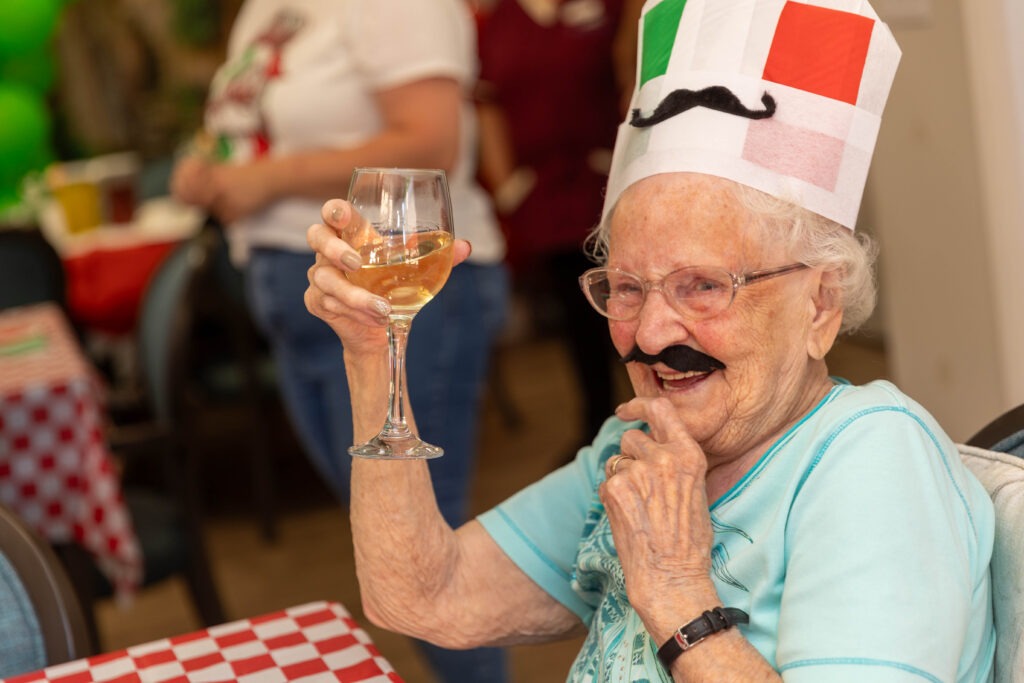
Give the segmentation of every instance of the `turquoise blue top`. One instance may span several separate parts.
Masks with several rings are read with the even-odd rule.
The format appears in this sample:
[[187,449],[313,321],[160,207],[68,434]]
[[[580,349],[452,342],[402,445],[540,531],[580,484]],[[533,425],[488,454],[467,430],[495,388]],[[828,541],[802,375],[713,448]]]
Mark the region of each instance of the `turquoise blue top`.
[[[737,627],[787,682],[809,683],[927,681],[938,683],[991,681],[995,643],[988,567],[993,544],[994,518],[990,497],[961,463],[955,445],[923,408],[887,382],[877,381],[864,386],[837,384],[819,405],[775,443],[740,481],[709,507],[713,526],[712,577],[723,604],[748,612],[751,623]],[[590,627],[568,681],[669,681],[656,658],[656,646],[627,600],[621,570],[606,516],[596,494],[606,459],[616,452],[623,431],[644,426],[611,418],[591,446],[581,450],[576,460],[478,517],[486,529],[522,570]]]
[[42,632],[35,610],[23,581],[10,561],[0,551],[0,678],[13,676],[40,669],[48,664]]

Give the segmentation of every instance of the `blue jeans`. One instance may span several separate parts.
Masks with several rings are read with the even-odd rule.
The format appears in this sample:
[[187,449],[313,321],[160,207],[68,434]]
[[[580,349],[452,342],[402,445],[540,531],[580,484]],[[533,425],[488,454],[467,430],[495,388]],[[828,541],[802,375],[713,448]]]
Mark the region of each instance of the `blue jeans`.
[[[428,462],[440,511],[454,528],[467,520],[469,492],[474,470],[480,403],[494,341],[504,322],[509,298],[508,274],[504,266],[463,263],[455,268],[440,295],[417,314],[410,333],[406,367],[410,401],[421,438],[444,448],[444,456]],[[351,461],[346,449],[353,443],[350,400],[341,344],[331,328],[307,311],[302,300],[313,255],[259,248],[252,252],[246,274],[247,292],[253,316],[272,346],[286,411],[313,465],[340,501],[348,503]],[[442,681],[453,683],[466,681],[499,682],[507,680],[504,651],[492,648],[453,652],[422,643],[423,649]]]

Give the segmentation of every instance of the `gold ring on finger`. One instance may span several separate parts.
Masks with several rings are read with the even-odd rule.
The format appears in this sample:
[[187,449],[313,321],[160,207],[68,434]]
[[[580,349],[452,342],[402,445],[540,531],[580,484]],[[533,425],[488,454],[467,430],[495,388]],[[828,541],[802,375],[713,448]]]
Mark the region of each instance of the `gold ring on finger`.
[[632,459],[632,457],[621,454],[616,454],[612,459],[609,466],[609,474],[612,476],[616,474],[619,465],[623,459]]

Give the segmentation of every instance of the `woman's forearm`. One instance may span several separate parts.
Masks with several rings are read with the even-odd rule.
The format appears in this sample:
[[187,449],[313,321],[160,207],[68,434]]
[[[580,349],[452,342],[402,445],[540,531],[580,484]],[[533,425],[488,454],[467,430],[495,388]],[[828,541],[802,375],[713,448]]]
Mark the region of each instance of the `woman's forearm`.
[[463,103],[461,88],[456,81],[445,78],[430,78],[375,93],[375,99],[383,121],[380,132],[360,144],[345,148],[328,148],[298,152],[255,162],[263,165],[267,202],[290,196],[298,196],[320,200],[345,194],[354,167],[365,166],[438,168],[451,172],[459,159],[460,125]]
[[351,519],[357,572],[364,611],[372,622],[388,629],[417,636],[435,630],[430,614],[423,611],[444,591],[446,582],[454,570],[457,557],[455,534],[445,523],[437,508],[426,461],[385,461],[356,458],[352,470]]
[[[352,470],[351,519],[357,572],[365,614],[377,625],[454,649],[490,645],[505,645],[548,641],[580,632],[581,624],[576,616],[541,589],[508,558],[478,522],[471,522],[453,532],[438,509],[426,461],[388,461],[354,458]],[[345,353],[352,398],[356,441],[368,439],[377,433],[386,416],[388,360],[384,354],[356,359]],[[407,420],[413,425],[407,403]]]
[[[357,572],[364,610],[370,620],[383,627],[406,633],[419,633],[431,626],[420,614],[421,609],[443,591],[445,579],[451,576],[458,556],[455,535],[439,512],[426,462],[417,460],[387,461],[358,458],[353,459],[351,490],[351,520]],[[354,436],[358,444],[377,434],[386,417],[388,393],[388,360],[386,356],[353,359],[346,353],[346,366],[352,400]],[[407,419],[414,430],[415,424],[407,402]]]
[[327,198],[346,194],[353,169],[362,166],[440,168],[450,172],[455,164],[457,147],[437,140],[399,131],[386,131],[375,137],[371,143],[347,149],[327,149],[296,153],[259,162],[267,165],[266,172],[273,182],[268,202],[292,195],[322,201]]

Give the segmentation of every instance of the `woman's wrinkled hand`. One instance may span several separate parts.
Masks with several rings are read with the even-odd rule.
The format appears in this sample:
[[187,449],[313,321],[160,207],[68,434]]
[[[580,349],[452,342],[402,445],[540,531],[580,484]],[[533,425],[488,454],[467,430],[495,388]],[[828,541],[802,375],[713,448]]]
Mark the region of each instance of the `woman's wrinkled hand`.
[[662,604],[671,596],[705,590],[710,585],[711,547],[713,538],[705,486],[706,458],[699,445],[690,437],[672,404],[665,398],[636,398],[619,407],[616,413],[622,420],[642,420],[650,426],[650,434],[640,430],[626,431],[620,443],[622,458],[611,457],[606,466],[607,480],[600,485],[599,496],[606,510],[625,579],[627,595],[643,618],[646,607]]
[[[315,253],[315,262],[308,272],[309,285],[304,296],[306,306],[309,311],[326,322],[338,335],[347,351],[354,353],[369,353],[386,351],[386,328],[391,307],[387,300],[351,283],[344,274],[356,270],[362,265],[359,253],[344,237],[354,241],[361,233],[373,229],[347,202],[334,198],[322,206],[322,223],[311,226],[307,232],[307,241]],[[464,240],[456,240],[454,244],[454,263],[458,264],[470,254],[470,244]]]

